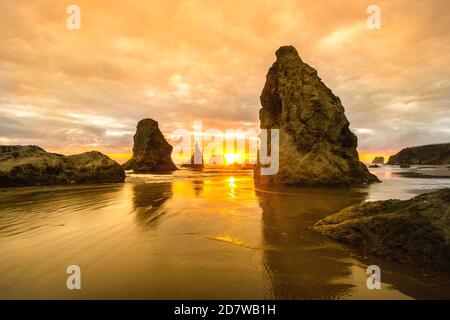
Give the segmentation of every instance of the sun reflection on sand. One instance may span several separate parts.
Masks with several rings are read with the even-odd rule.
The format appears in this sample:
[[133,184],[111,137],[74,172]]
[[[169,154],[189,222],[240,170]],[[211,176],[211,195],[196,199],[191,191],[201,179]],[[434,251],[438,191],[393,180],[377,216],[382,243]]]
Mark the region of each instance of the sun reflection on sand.
[[236,162],[237,162],[240,157],[240,154],[226,154],[224,155],[226,162],[226,164],[232,164]]
[[224,236],[208,237],[207,238],[207,239],[219,241],[225,242],[241,246],[245,246],[245,242],[243,241],[238,238],[233,237],[229,235],[222,235]]
[[[3,190],[0,194],[0,239],[0,298],[74,298],[73,293],[66,291],[64,273],[66,262],[76,261],[84,271],[91,289],[78,292],[76,298],[179,299],[196,298],[213,299],[323,299],[424,298],[429,297],[448,298],[448,284],[441,278],[424,277],[410,266],[392,264],[370,257],[370,263],[383,264],[383,291],[365,292],[365,259],[312,231],[310,227],[318,220],[345,207],[368,199],[409,198],[413,189],[444,185],[445,181],[428,179],[411,181],[392,174],[392,178],[364,190],[316,189],[288,187],[278,190],[262,190],[255,187],[251,170],[229,170],[179,171],[170,175],[128,175],[125,184],[115,185],[50,187]],[[377,174],[390,168],[376,168]],[[35,265],[37,251],[41,262]]]
[[229,199],[233,199],[236,198],[236,179],[234,177],[230,177],[227,179],[228,185],[228,197]]

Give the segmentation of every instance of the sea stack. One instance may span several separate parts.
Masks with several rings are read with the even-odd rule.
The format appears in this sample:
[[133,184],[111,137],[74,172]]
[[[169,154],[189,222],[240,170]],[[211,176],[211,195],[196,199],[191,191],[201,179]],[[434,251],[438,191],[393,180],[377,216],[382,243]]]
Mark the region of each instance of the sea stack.
[[173,171],[177,169],[171,158],[172,147],[165,139],[158,126],[158,122],[152,119],[143,119],[138,123],[136,132],[134,136],[133,154],[132,158],[122,165],[125,170],[132,170],[136,173],[160,173]]
[[349,122],[344,113],[344,109],[339,98],[321,81],[316,70],[303,62],[295,48],[291,46],[283,46],[276,51],[276,60],[268,72],[265,85],[260,98],[262,107],[259,112],[260,124],[261,129],[279,129],[280,136],[279,147],[279,171],[273,175],[260,175],[260,164],[255,167],[255,183],[275,185],[282,184],[312,186],[353,186],[367,184],[379,181],[358,158],[357,148],[357,137],[349,130]]
[[372,164],[376,164],[380,165],[379,164],[383,165],[385,161],[384,157],[382,156],[377,156],[379,157],[374,157],[373,161],[372,159]]
[[204,161],[201,150],[200,149],[197,143],[195,143],[194,152],[191,157],[190,162],[183,164],[182,167],[195,169],[199,170],[204,168]]

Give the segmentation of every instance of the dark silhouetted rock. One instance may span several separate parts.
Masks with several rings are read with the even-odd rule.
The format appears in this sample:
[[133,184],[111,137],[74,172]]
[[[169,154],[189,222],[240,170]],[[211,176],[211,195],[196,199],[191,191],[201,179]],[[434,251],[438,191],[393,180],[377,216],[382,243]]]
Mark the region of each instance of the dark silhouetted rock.
[[410,147],[403,149],[396,154],[390,157],[387,163],[389,165],[443,165],[450,164],[450,143],[445,143],[445,144],[423,145],[425,146]]
[[384,164],[384,163],[385,160],[383,156],[378,156],[380,157],[374,157],[373,161],[372,159],[372,164]]
[[265,85],[260,98],[262,106],[259,115],[261,129],[280,129],[280,162],[278,174],[265,176],[260,174],[260,166],[255,167],[255,182],[263,184],[288,184],[312,186],[349,186],[367,184],[379,181],[358,158],[357,147],[357,137],[349,130],[349,122],[346,117],[340,100],[319,78],[317,71],[302,61],[295,48],[291,46],[285,46],[276,51],[276,60],[268,72]]
[[125,173],[120,165],[103,154],[95,151],[75,155],[67,156],[47,152],[43,149],[37,146],[0,146],[0,187],[64,184],[75,183],[79,184],[98,183],[108,183],[123,182],[125,178]]
[[380,168],[380,166],[376,164],[373,164],[368,167],[370,168]]
[[331,238],[362,249],[366,253],[393,259],[403,263],[425,266],[440,270],[450,271],[450,188],[431,193],[420,195],[406,201],[396,200],[369,202],[349,207],[337,213],[323,219],[315,224],[313,229]]
[[[201,150],[200,149],[198,146],[197,142],[195,145],[194,152],[191,157],[190,162],[188,163],[183,164],[182,167],[197,169],[203,169],[204,167],[204,161]],[[198,161],[199,160],[202,162],[200,163],[195,163],[200,161]],[[195,159],[199,159],[196,161],[195,160]]]
[[136,173],[147,173],[170,172],[178,169],[177,168],[171,158],[172,146],[166,141],[155,120],[149,119],[143,119],[138,123],[136,132],[134,136],[133,154],[131,159],[122,165],[125,170],[132,170]]

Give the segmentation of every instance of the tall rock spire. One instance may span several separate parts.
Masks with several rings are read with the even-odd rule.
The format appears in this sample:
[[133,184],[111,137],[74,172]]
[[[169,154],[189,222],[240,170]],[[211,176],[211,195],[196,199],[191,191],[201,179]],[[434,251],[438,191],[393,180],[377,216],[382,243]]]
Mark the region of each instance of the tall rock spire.
[[364,164],[359,161],[357,150],[357,137],[349,130],[349,122],[344,113],[344,109],[339,98],[321,81],[316,70],[303,62],[295,48],[291,46],[283,46],[276,51],[276,60],[268,72],[265,85],[260,98],[262,106],[259,113],[261,129],[280,129],[279,160],[279,171],[274,175],[260,176],[260,166],[255,167],[255,182],[266,184],[292,184],[314,186],[346,186],[366,184],[379,181],[376,176],[372,175]]

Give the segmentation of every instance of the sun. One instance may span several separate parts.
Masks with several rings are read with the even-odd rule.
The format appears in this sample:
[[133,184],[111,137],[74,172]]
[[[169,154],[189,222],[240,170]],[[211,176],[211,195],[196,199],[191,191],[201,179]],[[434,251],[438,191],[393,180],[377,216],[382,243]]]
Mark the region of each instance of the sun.
[[241,154],[226,154],[224,155],[226,162],[226,164],[232,164],[234,163],[239,159],[240,155]]

